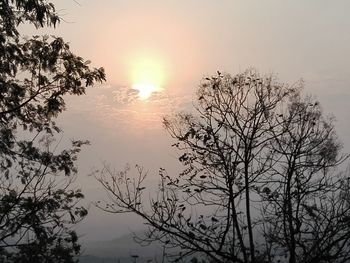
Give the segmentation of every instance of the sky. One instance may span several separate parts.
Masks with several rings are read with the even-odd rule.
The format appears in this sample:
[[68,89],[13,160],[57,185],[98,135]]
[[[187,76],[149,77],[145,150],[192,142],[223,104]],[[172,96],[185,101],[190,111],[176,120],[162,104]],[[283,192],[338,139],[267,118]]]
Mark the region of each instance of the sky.
[[[170,146],[172,141],[161,126],[162,116],[180,111],[190,111],[197,87],[203,77],[216,74],[216,70],[233,74],[239,73],[252,66],[263,74],[275,73],[281,82],[292,84],[303,78],[305,85],[304,93],[317,96],[327,116],[333,114],[337,118],[336,126],[339,137],[343,143],[345,152],[350,152],[350,123],[348,119],[350,92],[350,11],[350,0],[333,1],[319,0],[300,1],[260,0],[237,1],[191,0],[184,1],[154,0],[142,1],[114,0],[95,1],[89,0],[55,0],[56,9],[62,18],[60,25],[54,30],[47,29],[36,31],[25,26],[23,30],[27,34],[53,34],[64,38],[75,53],[92,61],[92,66],[106,68],[107,82],[87,90],[86,95],[78,97],[67,97],[67,111],[59,117],[58,123],[64,129],[63,140],[76,139],[88,139],[92,143],[80,154],[78,178],[76,182],[86,194],[85,202],[90,208],[90,215],[77,227],[83,241],[106,240],[114,238],[141,227],[140,220],[130,215],[108,215],[96,209],[92,202],[105,198],[103,191],[94,178],[88,174],[106,164],[118,170],[123,169],[127,163],[143,165],[150,172],[150,184],[157,184],[157,172],[159,167],[165,168],[175,176],[181,169],[177,161],[177,154]],[[141,83],[153,83],[158,88],[148,99],[139,99],[135,87]]]

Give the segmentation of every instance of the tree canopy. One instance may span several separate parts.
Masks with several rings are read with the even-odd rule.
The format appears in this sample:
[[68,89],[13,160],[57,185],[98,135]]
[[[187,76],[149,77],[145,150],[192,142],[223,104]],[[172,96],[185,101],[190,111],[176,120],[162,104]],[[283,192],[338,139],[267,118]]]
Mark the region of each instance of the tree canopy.
[[125,171],[114,173],[106,168],[98,178],[112,202],[100,206],[103,210],[113,213],[135,213],[144,219],[148,231],[142,241],[147,242],[160,241],[174,260],[188,259],[192,256],[211,262],[347,262],[350,258],[349,244],[350,240],[350,203],[348,174],[337,169],[347,156],[341,154],[341,144],[336,135],[332,118],[325,117],[318,102],[312,97],[302,95],[303,81],[292,85],[281,84],[274,76],[261,76],[253,69],[233,76],[219,72],[216,76],[203,79],[198,90],[193,114],[181,112],[164,118],[165,129],[175,141],[173,145],[180,153],[179,160],[185,168],[177,177],[160,168],[159,194],[151,197],[149,204],[145,203],[147,189],[144,183],[147,174],[142,169],[138,168],[136,177]]
[[7,262],[73,262],[80,249],[75,231],[70,226],[82,219],[87,213],[86,209],[77,204],[83,197],[81,190],[70,187],[76,172],[75,162],[81,147],[87,141],[72,141],[72,148],[60,150],[54,136],[62,131],[55,122],[55,117],[65,109],[64,95],[83,95],[87,87],[105,80],[104,68],[90,68],[89,62],[71,52],[69,46],[62,38],[53,36],[35,36],[28,38],[23,38],[18,28],[22,23],[29,23],[38,28],[47,26],[54,27],[59,23],[60,19],[53,4],[45,0],[1,0],[0,5],[0,172],[0,260]]

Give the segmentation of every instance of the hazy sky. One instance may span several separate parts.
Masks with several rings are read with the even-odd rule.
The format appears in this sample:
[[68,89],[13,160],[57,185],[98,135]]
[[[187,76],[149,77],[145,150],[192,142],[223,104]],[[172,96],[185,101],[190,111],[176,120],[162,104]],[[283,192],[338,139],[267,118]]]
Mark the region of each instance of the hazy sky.
[[[233,1],[195,0],[180,1],[160,0],[139,1],[121,0],[96,1],[88,0],[55,0],[56,7],[63,20],[56,30],[43,30],[39,32],[63,36],[77,54],[92,61],[92,65],[105,67],[108,80],[103,86],[89,89],[86,96],[67,98],[68,110],[58,119],[65,131],[63,139],[78,138],[89,139],[92,145],[82,152],[79,162],[79,182],[87,194],[87,202],[103,197],[101,188],[92,177],[85,176],[95,167],[100,168],[104,161],[121,170],[126,162],[143,164],[154,175],[152,179],[156,182],[156,173],[159,166],[167,168],[175,175],[177,170],[176,153],[169,148],[171,141],[161,127],[161,117],[172,112],[191,108],[191,100],[202,76],[212,75],[218,70],[234,74],[242,71],[248,67],[254,67],[262,73],[276,73],[282,82],[293,83],[302,78],[305,82],[305,93],[316,95],[324,107],[325,112],[334,114],[338,121],[336,125],[339,136],[344,143],[344,150],[350,152],[350,125],[348,120],[350,91],[350,1],[310,0],[306,1],[278,0]],[[134,229],[138,220],[129,216],[107,215],[91,207],[90,216],[78,228],[84,240],[111,239]],[[157,82],[162,91],[146,100],[139,100],[130,89],[135,83],[140,70]],[[24,28],[28,35],[32,33],[30,29]]]

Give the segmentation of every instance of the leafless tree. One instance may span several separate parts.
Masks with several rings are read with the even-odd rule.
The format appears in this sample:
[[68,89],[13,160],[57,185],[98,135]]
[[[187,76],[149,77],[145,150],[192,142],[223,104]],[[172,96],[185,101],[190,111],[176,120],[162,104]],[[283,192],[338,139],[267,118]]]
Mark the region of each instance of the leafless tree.
[[[145,190],[144,181],[147,175],[138,167],[138,178],[132,178],[127,171],[115,173],[106,168],[98,178],[111,198],[112,203],[102,207],[106,211],[114,213],[127,212],[136,213],[144,219],[149,228],[145,241],[159,240],[168,248],[179,248],[182,253],[175,255],[175,259],[187,258],[192,255],[200,256],[211,262],[271,262],[278,261],[280,256],[288,258],[289,262],[304,262],[305,257],[310,257],[309,262],[317,262],[311,255],[312,251],[320,257],[318,262],[325,258],[313,246],[319,241],[328,239],[330,232],[322,227],[317,229],[315,217],[313,228],[309,227],[310,234],[300,234],[297,224],[299,219],[305,232],[310,218],[309,210],[317,204],[321,213],[330,216],[330,209],[334,209],[332,218],[342,222],[348,214],[344,192],[346,188],[343,183],[340,189],[339,180],[344,181],[344,176],[339,175],[339,179],[333,179],[334,169],[345,157],[338,157],[340,146],[335,135],[332,121],[324,118],[317,102],[310,98],[303,99],[300,94],[303,82],[290,86],[279,83],[273,76],[261,77],[252,69],[233,77],[219,72],[215,77],[204,79],[197,93],[196,114],[180,113],[164,118],[164,127],[175,140],[173,145],[180,153],[179,160],[185,168],[178,177],[169,176],[164,169],[160,169],[160,182],[158,196],[151,198],[149,208],[142,202]],[[322,247],[336,257],[346,251],[349,231],[345,230],[346,221],[341,228],[343,232],[341,241],[332,227],[334,246],[329,251],[331,244],[325,243]],[[342,205],[337,200],[341,195],[343,199]],[[302,243],[310,239],[310,244]],[[332,203],[337,203],[336,208]]]
[[324,118],[319,104],[309,97],[305,99],[295,96],[290,102],[280,119],[285,127],[285,132],[279,136],[275,136],[270,146],[276,153],[275,164],[272,168],[268,182],[261,192],[264,197],[264,214],[267,225],[266,235],[268,242],[273,245],[275,251],[288,251],[287,255],[290,262],[346,262],[350,259],[349,248],[349,195],[345,194],[350,189],[346,174],[336,174],[335,168],[348,157],[340,154],[341,145],[338,140],[335,133],[332,118]]

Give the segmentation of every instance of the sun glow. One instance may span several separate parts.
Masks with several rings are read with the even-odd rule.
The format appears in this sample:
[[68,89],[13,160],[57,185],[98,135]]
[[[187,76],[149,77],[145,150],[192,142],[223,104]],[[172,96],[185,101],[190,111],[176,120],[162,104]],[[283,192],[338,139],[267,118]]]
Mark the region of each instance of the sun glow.
[[165,80],[165,66],[163,61],[159,57],[154,54],[146,55],[139,55],[133,57],[130,61],[130,76],[132,83],[132,88],[138,91],[138,95],[139,99],[143,100],[147,100],[153,93],[158,92],[162,92]]

